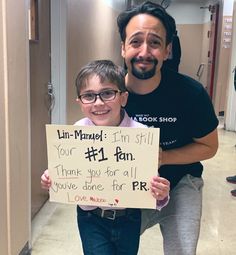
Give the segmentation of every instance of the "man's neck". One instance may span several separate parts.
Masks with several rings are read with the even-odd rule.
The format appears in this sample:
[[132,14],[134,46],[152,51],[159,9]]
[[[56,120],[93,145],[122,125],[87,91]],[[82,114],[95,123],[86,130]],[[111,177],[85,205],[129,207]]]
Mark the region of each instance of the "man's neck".
[[154,76],[153,78],[145,80],[142,80],[138,79],[132,75],[127,74],[126,77],[126,86],[128,90],[129,91],[138,94],[142,95],[150,93],[156,89],[159,85],[161,80],[161,71],[159,74]]

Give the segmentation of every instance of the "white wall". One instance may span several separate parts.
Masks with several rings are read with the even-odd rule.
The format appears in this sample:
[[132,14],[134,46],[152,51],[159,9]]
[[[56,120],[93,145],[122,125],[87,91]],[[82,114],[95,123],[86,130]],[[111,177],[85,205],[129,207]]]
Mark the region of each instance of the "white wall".
[[231,16],[233,12],[233,10],[234,0],[224,0],[223,3],[224,1],[223,7],[224,5],[223,11],[223,15],[226,16]]
[[234,5],[234,9],[233,28],[233,34],[232,38],[231,55],[230,67],[229,74],[228,91],[227,94],[228,96],[227,107],[225,122],[225,126],[226,130],[236,131],[236,92],[234,89],[234,84],[233,86],[234,79],[233,72],[232,72],[234,68],[236,68],[236,21],[236,1],[235,1]]
[[202,24],[204,21],[204,17],[205,11],[204,9],[200,9],[201,4],[197,3],[176,3],[174,2],[168,7],[167,12],[172,15],[175,19],[177,24]]

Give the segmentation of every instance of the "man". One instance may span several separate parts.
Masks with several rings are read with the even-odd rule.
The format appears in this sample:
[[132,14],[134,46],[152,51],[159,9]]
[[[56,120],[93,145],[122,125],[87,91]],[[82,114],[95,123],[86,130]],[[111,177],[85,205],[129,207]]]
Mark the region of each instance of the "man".
[[148,125],[160,128],[160,163],[159,174],[169,180],[171,184],[170,203],[160,212],[149,210],[143,210],[143,230],[159,222],[163,238],[165,255],[195,255],[200,228],[202,198],[202,191],[203,181],[201,177],[203,167],[200,161],[208,159],[214,156],[218,147],[217,125],[218,121],[209,97],[202,85],[189,77],[177,73],[166,68],[162,68],[163,63],[168,57],[174,32],[176,31],[175,21],[161,6],[148,1],[120,14],[117,21],[122,42],[122,53],[127,69],[126,82],[127,88],[130,93],[126,110],[133,119]]

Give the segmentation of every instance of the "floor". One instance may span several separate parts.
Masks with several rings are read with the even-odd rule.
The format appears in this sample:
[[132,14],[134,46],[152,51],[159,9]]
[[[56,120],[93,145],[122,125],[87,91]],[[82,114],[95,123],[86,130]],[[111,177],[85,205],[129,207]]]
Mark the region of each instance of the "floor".
[[[230,189],[236,189],[236,185],[230,184],[225,181],[225,177],[236,174],[236,132],[226,132],[221,126],[219,129],[219,139],[220,145],[217,155],[212,159],[203,162],[205,169],[203,177],[205,182],[203,202],[203,211],[201,231],[197,251],[197,255],[234,255],[236,250],[236,227],[235,223],[236,203],[236,198],[232,197],[230,193]],[[76,224],[75,206],[70,206],[47,202],[40,212],[34,219],[32,223],[32,255],[83,255],[81,245]],[[162,247],[162,238],[158,226],[154,226],[142,235],[140,244],[139,255],[163,254]]]

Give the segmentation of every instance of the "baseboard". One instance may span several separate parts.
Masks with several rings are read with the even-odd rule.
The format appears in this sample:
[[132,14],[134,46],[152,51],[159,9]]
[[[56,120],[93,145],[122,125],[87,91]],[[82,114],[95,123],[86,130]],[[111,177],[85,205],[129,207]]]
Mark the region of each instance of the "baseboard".
[[19,254],[20,255],[31,255],[31,249],[29,247],[29,242],[27,242],[24,247]]

